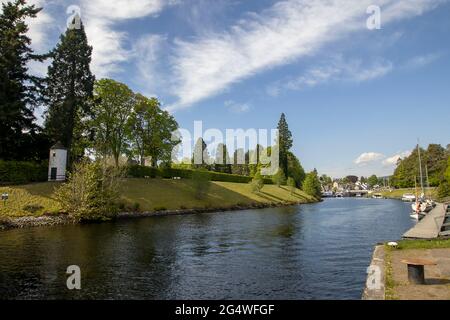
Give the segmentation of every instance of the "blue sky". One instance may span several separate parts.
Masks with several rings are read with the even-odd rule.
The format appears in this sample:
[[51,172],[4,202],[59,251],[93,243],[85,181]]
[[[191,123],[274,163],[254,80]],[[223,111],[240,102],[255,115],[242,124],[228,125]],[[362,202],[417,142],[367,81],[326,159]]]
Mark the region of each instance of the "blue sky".
[[[94,52],[92,68],[98,78],[110,77],[128,84],[133,90],[158,97],[175,116],[182,128],[192,129],[194,120],[202,120],[204,128],[275,128],[281,112],[285,112],[295,140],[294,151],[308,171],[315,168],[336,178],[348,174],[363,175],[392,173],[396,159],[407,154],[420,139],[423,146],[433,142],[447,145],[450,141],[450,0],[333,0],[281,0],[121,0],[112,2],[105,0],[32,0],[45,9],[38,18],[30,22],[33,47],[41,53],[53,47],[66,24],[68,5],[78,5]],[[371,4],[381,7],[381,30],[368,30],[366,22],[370,15],[365,11]],[[34,64],[30,67],[36,74],[45,72],[45,65]]]

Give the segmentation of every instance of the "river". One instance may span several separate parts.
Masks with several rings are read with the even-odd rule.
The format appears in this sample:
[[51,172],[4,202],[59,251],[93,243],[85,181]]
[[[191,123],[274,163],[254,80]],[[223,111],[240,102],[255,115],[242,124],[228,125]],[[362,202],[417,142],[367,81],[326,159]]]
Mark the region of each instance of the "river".
[[[0,232],[0,299],[361,299],[373,247],[377,242],[397,239],[415,223],[409,216],[410,205],[394,200],[368,199],[345,199],[327,199],[321,203],[291,207],[204,214],[147,218],[99,224],[49,227],[12,230]],[[69,291],[66,286],[66,270],[69,265],[78,265],[81,269],[81,290]]]

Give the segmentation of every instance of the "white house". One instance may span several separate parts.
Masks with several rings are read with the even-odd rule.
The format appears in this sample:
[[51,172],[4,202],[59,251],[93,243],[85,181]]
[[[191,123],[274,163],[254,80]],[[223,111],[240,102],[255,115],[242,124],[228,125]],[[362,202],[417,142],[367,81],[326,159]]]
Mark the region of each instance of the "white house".
[[48,179],[50,181],[66,181],[67,155],[67,150],[59,141],[53,146],[51,147],[50,152],[49,162]]

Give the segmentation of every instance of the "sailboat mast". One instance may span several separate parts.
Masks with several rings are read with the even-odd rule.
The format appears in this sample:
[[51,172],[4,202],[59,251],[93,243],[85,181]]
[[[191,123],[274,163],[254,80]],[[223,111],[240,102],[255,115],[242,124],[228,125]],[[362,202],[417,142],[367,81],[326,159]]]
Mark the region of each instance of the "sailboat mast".
[[420,178],[420,182],[422,194],[424,194],[423,176],[422,162],[421,157],[421,153],[420,146],[419,143],[417,147],[418,149],[419,164]]

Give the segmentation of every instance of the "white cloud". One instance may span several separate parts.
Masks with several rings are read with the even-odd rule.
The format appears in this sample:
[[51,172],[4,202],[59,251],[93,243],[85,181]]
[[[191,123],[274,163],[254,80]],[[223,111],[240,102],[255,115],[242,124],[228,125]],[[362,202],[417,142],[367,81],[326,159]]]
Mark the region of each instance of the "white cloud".
[[113,2],[107,0],[81,0],[82,17],[90,43],[93,47],[92,68],[93,72],[99,77],[109,76],[113,73],[121,71],[121,63],[128,61],[132,54],[131,50],[126,48],[126,42],[129,36],[126,32],[115,30],[116,24],[119,22],[157,15],[165,6],[174,4],[174,1],[152,0],[117,0]]
[[145,90],[144,95],[149,96],[156,96],[153,92],[162,92],[167,85],[166,82],[166,78],[162,76],[165,72],[161,68],[160,62],[165,48],[167,44],[167,37],[160,35],[145,35],[136,41],[132,48],[133,53],[132,55],[136,62],[137,73],[136,78],[137,85]]
[[243,113],[248,112],[251,108],[250,104],[246,103],[237,103],[231,100],[229,100],[224,103],[227,108],[229,108],[229,110],[235,113]]
[[406,61],[403,66],[404,68],[411,69],[423,67],[428,65],[434,62],[443,56],[442,55],[441,53],[429,53],[431,54],[427,54],[414,57]]
[[[366,30],[365,23],[367,17],[366,10],[369,5],[377,4],[382,6],[382,18],[383,24],[418,15],[434,8],[445,0],[314,0],[286,0],[277,3],[269,9],[256,13],[249,14],[247,18],[241,20],[227,31],[199,37],[190,42],[181,40],[176,40],[176,53],[172,60],[175,82],[172,92],[179,100],[169,108],[173,110],[189,106],[194,103],[225,90],[231,85],[264,70],[289,63],[297,59],[313,53],[324,45],[356,30]],[[371,77],[375,75],[370,73],[362,76]]]
[[405,151],[388,158],[387,158],[382,162],[384,166],[388,167],[395,166],[400,158],[401,159],[402,159],[409,156],[411,153],[411,151]]
[[293,90],[300,90],[308,87],[312,87],[332,81],[341,81],[362,82],[372,80],[384,76],[393,70],[393,64],[389,61],[376,61],[369,65],[365,64],[360,60],[355,60],[344,61],[341,57],[337,57],[328,62],[319,66],[309,69],[302,75],[294,79],[278,81],[268,86],[267,91],[269,95],[276,96],[284,89]]
[[368,152],[360,155],[354,162],[355,164],[360,165],[364,165],[366,164],[375,162],[380,160],[384,158],[385,156],[382,154],[374,152]]

